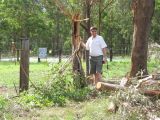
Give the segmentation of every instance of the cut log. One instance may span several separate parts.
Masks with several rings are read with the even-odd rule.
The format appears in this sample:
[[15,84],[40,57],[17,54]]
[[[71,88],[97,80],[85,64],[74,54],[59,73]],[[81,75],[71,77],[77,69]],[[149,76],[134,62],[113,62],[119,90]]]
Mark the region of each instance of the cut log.
[[120,89],[124,89],[125,87],[120,85],[107,83],[103,82],[99,82],[96,84],[96,88],[99,90],[114,90],[115,91]]
[[145,95],[150,96],[158,96],[156,97],[160,98],[160,90],[143,90],[145,91],[141,92],[142,93]]

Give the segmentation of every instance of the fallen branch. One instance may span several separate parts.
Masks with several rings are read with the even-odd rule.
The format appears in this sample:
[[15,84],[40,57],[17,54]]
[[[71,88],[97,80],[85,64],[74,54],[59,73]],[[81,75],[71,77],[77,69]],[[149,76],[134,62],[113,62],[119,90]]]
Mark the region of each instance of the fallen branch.
[[149,85],[147,86],[154,85],[160,85],[160,82],[158,80],[154,80],[152,75],[143,79],[140,79],[138,85],[137,83],[136,88],[143,88],[141,87],[146,86]]
[[143,94],[149,96],[155,96],[159,98],[160,98],[160,90],[145,90],[140,92]]

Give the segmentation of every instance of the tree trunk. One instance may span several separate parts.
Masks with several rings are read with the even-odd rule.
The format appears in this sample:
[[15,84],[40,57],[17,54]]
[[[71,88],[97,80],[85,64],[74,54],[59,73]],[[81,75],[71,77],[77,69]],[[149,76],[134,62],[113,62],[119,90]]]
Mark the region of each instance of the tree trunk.
[[134,27],[133,40],[132,50],[131,57],[131,66],[130,77],[135,77],[138,72],[143,70],[143,75],[148,74],[147,67],[147,60],[148,42],[149,30],[150,30],[152,15],[153,17],[154,7],[155,1],[153,0],[132,0],[132,4],[133,18]]
[[[91,16],[90,18],[91,11],[91,7],[90,3],[91,1],[90,0],[86,0],[86,15],[88,19],[89,17],[89,19],[86,24],[88,25],[86,25],[87,27],[87,38],[89,38],[91,34],[90,35],[90,30],[91,24],[90,26],[91,22],[90,24],[91,20]],[[88,77],[89,73],[89,52],[87,49],[85,53],[86,57],[85,55],[86,61],[86,74]]]
[[99,13],[97,14],[99,14],[98,18],[99,16],[98,20],[99,18],[98,23],[98,31],[99,29],[98,33],[100,36],[101,32],[101,28],[102,16],[101,9],[102,5],[102,1],[100,0],[99,1]]
[[74,79],[75,87],[80,88],[85,86],[86,84],[85,80],[84,73],[81,62],[80,50],[79,46],[80,47],[80,22],[78,21],[80,18],[80,14],[75,14],[72,19],[72,54],[74,54],[73,59],[73,72],[75,76],[74,75]]
[[[72,53],[74,53],[76,49],[77,51],[80,43],[80,38],[79,33],[80,35],[79,26],[80,22],[75,20],[79,20],[80,18],[79,14],[77,14],[73,16],[72,25]],[[80,69],[80,67],[77,56],[75,55],[74,54],[73,63],[73,72],[79,71]],[[76,53],[79,54],[79,53],[80,52]]]

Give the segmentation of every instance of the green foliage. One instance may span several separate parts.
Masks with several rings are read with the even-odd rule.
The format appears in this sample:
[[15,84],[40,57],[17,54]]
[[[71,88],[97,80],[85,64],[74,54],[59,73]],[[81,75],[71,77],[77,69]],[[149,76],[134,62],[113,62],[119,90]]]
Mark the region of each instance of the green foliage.
[[68,95],[71,100],[79,101],[83,101],[87,99],[88,98],[90,93],[91,93],[91,89],[87,87],[79,89],[74,89],[69,92]]
[[6,98],[2,95],[0,95],[0,119],[2,120],[7,119],[11,120],[9,119],[12,119],[12,115],[10,110],[11,102],[10,103],[9,99]]
[[[10,43],[15,40],[17,48],[20,48],[20,39],[22,36],[22,34],[27,34],[30,40],[30,46],[31,50],[36,52],[39,47],[46,47],[50,50],[54,51],[63,48],[63,52],[67,54],[66,50],[72,51],[70,46],[71,42],[71,27],[70,18],[65,16],[59,8],[55,5],[53,1],[49,0],[37,0],[29,1],[31,0],[21,1],[13,0],[7,1],[9,0],[4,0],[0,2],[0,49],[4,51],[10,50]],[[98,25],[99,21],[99,17],[97,13],[102,9],[101,16],[101,33],[104,37],[107,43],[109,48],[113,47],[112,48],[115,53],[125,53],[129,54],[131,49],[131,45],[133,30],[131,8],[130,9],[131,0],[122,0],[120,1],[116,0],[112,0],[112,3],[108,0],[98,1],[97,0],[90,3],[91,14],[90,19],[91,25]],[[86,0],[60,0],[61,3],[63,3],[64,10],[68,11],[72,14],[77,13],[77,12],[81,14],[81,19],[86,18]],[[159,43],[160,21],[159,23],[160,15],[159,13],[160,9],[160,4],[159,0],[156,0],[154,16],[153,15],[152,28],[151,34],[150,36],[151,40]],[[81,34],[87,31],[81,28]],[[88,28],[85,22],[83,24],[84,28]]]
[[17,102],[25,106],[33,108],[31,107],[39,107],[48,106],[52,106],[53,104],[51,100],[50,102],[47,98],[43,98],[43,96],[38,95],[40,94],[34,93],[30,93],[24,92],[22,93],[20,99],[19,97]]
[[4,110],[7,104],[7,99],[5,99],[1,94],[0,97],[0,111]]
[[[68,99],[78,101],[86,100],[89,94],[90,90],[89,88],[78,89],[74,86],[72,70],[69,69],[65,70],[67,72],[60,72],[59,68],[60,66],[61,65],[57,64],[52,68],[52,75],[49,80],[44,83],[45,84],[36,85],[36,88],[30,92],[27,92],[23,93],[19,100],[19,103],[21,103],[24,105],[26,104],[31,107],[35,107],[52,106],[63,106],[67,103],[66,102]],[[71,68],[67,66],[65,66],[68,68]]]
[[158,43],[159,45],[160,43],[159,35],[160,31],[160,20],[159,22],[160,16],[160,11],[159,13],[160,9],[160,0],[155,0],[155,9],[153,17],[152,23],[151,36],[150,34],[152,43],[153,41]]

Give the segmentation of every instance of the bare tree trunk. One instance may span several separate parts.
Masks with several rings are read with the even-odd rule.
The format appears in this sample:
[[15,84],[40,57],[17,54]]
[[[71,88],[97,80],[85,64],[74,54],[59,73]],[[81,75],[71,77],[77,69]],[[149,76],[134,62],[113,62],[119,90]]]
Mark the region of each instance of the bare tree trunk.
[[134,25],[133,42],[132,48],[131,63],[131,68],[130,75],[131,77],[136,76],[136,75],[138,72],[143,70],[143,75],[148,74],[147,67],[147,60],[148,42],[149,30],[150,30],[152,15],[153,17],[154,7],[155,1],[153,0],[132,0],[132,4],[133,18]]
[[99,0],[99,13],[97,14],[99,14],[98,18],[99,17],[98,25],[98,29],[99,31],[98,32],[100,36],[101,33],[101,28],[102,16],[101,8],[102,6],[102,2],[103,1]]
[[[90,17],[91,11],[91,7],[90,3],[91,1],[90,0],[86,0],[86,17],[89,18],[89,19],[86,24],[87,24],[87,38],[91,37],[90,36],[90,30],[91,24],[90,26],[91,22],[90,24],[91,20]],[[89,52],[87,49],[85,53],[86,63],[86,74],[88,77],[89,73]]]
[[73,16],[72,23],[72,53],[74,54],[73,59],[73,70],[75,77],[74,75],[74,79],[75,87],[80,88],[85,86],[86,84],[85,80],[84,73],[81,62],[80,50],[79,46],[80,48],[80,22],[76,20],[79,20],[80,18],[80,14],[76,14]]
[[[79,28],[80,22],[75,20],[79,20],[80,18],[79,14],[77,14],[73,16],[72,27],[72,52],[73,54],[76,49],[77,51],[80,43],[80,35],[79,37],[80,33]],[[73,71],[75,72],[80,70],[80,67],[77,56],[74,56],[73,61]]]

